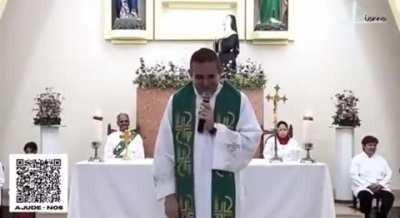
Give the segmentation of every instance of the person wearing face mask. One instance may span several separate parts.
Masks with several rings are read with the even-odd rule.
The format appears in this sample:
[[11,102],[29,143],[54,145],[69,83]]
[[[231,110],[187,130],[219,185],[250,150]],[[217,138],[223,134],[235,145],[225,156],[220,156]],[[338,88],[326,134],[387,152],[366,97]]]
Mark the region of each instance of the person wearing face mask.
[[[119,128],[119,131],[114,132],[109,135],[106,142],[104,149],[104,160],[120,159],[124,158],[127,148],[128,150],[128,159],[141,159],[145,158],[143,145],[143,141],[140,135],[134,131],[129,129],[130,122],[128,114],[124,113],[117,114],[117,124]],[[128,139],[131,142],[126,146],[123,136],[125,131],[131,131],[130,137],[132,138]]]
[[236,71],[236,59],[239,53],[239,40],[237,30],[236,19],[234,15],[226,15],[223,25],[223,36],[214,42],[214,49],[216,53],[217,53],[224,71],[228,70],[234,72]]
[[301,150],[302,150],[298,145],[297,141],[289,136],[289,128],[288,124],[284,121],[279,121],[276,126],[277,130],[277,136],[275,140],[274,136],[270,137],[265,144],[263,152],[264,159],[269,160],[273,157],[274,157],[274,151],[275,141],[276,140],[278,157],[281,157],[284,162],[291,162],[298,161],[300,160]]
[[379,142],[377,138],[373,136],[365,136],[361,142],[363,151],[352,159],[350,170],[350,174],[352,181],[352,188],[353,194],[360,200],[360,210],[365,214],[365,218],[369,218],[372,205],[372,199],[376,198],[380,199],[381,204],[379,209],[378,218],[386,218],[393,204],[394,196],[390,189],[390,183],[392,176],[392,171],[387,162],[384,158],[376,153],[377,146]]
[[221,66],[217,55],[212,49],[203,48],[193,53],[190,62],[190,76],[192,81],[177,91],[169,100],[164,113],[157,136],[154,160],[154,179],[157,199],[164,201],[165,213],[168,218],[188,217],[199,218],[208,218],[221,216],[221,209],[224,213],[224,217],[236,218],[241,216],[240,206],[241,192],[240,178],[241,170],[245,168],[253,157],[260,139],[261,133],[260,127],[251,104],[246,96],[227,82],[220,83]]

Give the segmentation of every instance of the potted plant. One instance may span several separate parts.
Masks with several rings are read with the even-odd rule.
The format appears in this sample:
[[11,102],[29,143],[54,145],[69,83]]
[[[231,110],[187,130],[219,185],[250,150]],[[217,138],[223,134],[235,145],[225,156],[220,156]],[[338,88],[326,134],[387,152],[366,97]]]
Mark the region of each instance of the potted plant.
[[60,116],[62,111],[61,104],[63,100],[62,93],[54,92],[52,87],[46,87],[44,92],[39,94],[34,98],[35,104],[34,110],[36,113],[34,116],[34,125],[44,126],[59,125],[61,124],[61,120]]
[[343,92],[335,94],[334,98],[336,110],[334,115],[332,116],[333,120],[332,124],[335,125],[340,126],[355,127],[360,126],[360,120],[358,114],[357,101],[358,103],[359,99],[355,97],[353,92],[350,90],[344,90]]
[[59,131],[59,127],[61,123],[61,113],[62,109],[61,104],[64,99],[61,93],[56,92],[50,87],[46,87],[44,92],[39,94],[34,98],[35,104],[34,111],[36,112],[33,118],[34,124],[40,126],[41,141],[40,146],[40,151],[43,153],[61,153],[62,151],[58,136]]

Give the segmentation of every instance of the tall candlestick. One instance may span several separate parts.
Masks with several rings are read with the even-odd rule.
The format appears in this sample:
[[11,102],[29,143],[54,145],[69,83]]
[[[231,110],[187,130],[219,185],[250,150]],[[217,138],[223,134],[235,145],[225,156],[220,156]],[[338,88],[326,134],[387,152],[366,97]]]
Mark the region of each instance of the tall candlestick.
[[94,141],[96,142],[100,142],[101,144],[103,137],[103,120],[102,111],[99,109],[97,109],[93,115],[93,119],[94,137]]
[[312,138],[313,133],[311,132],[313,131],[312,127],[314,119],[312,111],[309,110],[305,112],[303,116],[303,121],[302,125],[303,137],[302,136],[303,142],[304,144],[308,143],[312,143],[313,139]]

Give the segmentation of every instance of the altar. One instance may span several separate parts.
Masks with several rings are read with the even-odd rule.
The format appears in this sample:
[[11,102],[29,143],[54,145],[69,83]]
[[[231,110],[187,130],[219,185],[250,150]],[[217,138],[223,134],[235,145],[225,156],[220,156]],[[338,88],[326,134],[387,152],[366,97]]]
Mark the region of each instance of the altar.
[[[335,213],[331,179],[327,167],[324,163],[310,164],[287,163],[271,164],[262,159],[253,159],[247,168],[243,169],[241,178],[243,186],[243,192],[242,211],[246,218],[335,218]],[[147,159],[124,162],[116,162],[98,163],[83,161],[76,164],[72,170],[70,197],[68,217],[73,218],[155,218],[165,217],[162,202],[156,200],[156,195],[153,182],[152,171],[152,165],[153,159]]]

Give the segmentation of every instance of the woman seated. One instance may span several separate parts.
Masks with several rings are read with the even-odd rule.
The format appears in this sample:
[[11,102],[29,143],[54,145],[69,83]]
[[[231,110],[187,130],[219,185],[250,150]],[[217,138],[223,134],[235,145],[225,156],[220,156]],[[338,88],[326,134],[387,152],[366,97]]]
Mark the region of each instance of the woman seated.
[[[300,160],[300,157],[302,149],[298,146],[298,143],[294,139],[289,136],[289,128],[288,124],[284,121],[279,121],[276,126],[277,130],[277,139],[276,137],[277,149],[278,157],[282,158],[284,162],[295,162]],[[264,159],[269,160],[273,157],[274,157],[274,153],[275,137],[273,136],[269,138],[268,138],[263,151]]]

